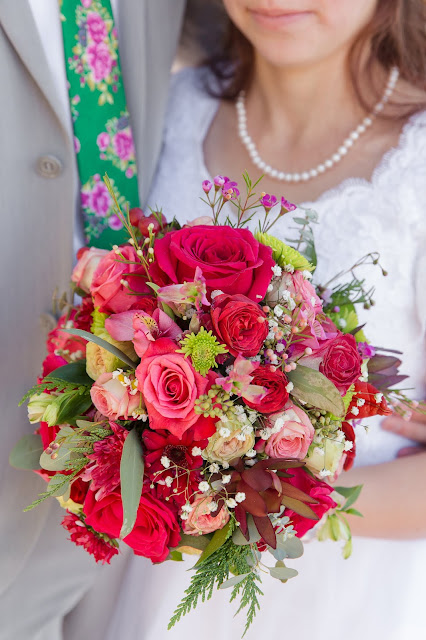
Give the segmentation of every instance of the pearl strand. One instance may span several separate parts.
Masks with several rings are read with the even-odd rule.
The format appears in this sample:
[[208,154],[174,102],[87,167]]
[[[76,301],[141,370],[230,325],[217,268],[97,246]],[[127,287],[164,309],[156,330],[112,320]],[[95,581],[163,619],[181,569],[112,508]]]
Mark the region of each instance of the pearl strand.
[[384,108],[393,92],[399,77],[399,68],[393,67],[390,72],[387,84],[380,100],[372,110],[352,132],[347,137],[335,153],[326,160],[310,170],[296,173],[288,173],[275,169],[262,160],[254,143],[247,130],[247,116],[245,108],[245,95],[244,91],[240,92],[236,102],[238,129],[239,138],[246,149],[254,165],[259,168],[262,172],[280,181],[289,182],[294,182],[307,181],[323,173],[341,161],[361,135],[365,133],[369,127],[373,124],[375,118]]

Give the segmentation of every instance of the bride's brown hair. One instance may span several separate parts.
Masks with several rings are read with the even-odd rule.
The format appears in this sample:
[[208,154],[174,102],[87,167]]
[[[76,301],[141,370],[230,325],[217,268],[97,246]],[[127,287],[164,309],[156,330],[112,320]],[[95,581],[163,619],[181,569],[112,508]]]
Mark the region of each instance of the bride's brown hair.
[[[357,97],[364,108],[368,110],[372,107],[363,94],[359,80],[362,56],[366,43],[370,43],[368,58],[362,66],[363,78],[369,78],[373,91],[372,71],[377,61],[386,71],[395,65],[400,69],[400,77],[422,92],[426,92],[426,0],[378,0],[376,11],[373,17],[359,35],[350,50],[348,61],[350,73]],[[241,90],[247,90],[252,80],[254,65],[254,47],[228,18],[223,41],[219,52],[211,54],[205,62],[212,72],[213,82],[209,83],[208,89],[210,93],[224,100],[234,100]],[[426,106],[426,97],[420,97],[400,106],[395,115],[406,117]],[[377,87],[377,98],[383,88]]]

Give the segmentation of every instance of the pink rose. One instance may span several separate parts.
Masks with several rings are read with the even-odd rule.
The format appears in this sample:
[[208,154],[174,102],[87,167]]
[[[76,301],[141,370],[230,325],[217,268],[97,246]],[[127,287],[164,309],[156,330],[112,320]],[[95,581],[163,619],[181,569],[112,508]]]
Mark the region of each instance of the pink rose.
[[107,78],[111,72],[112,68],[112,60],[108,46],[102,42],[95,44],[91,44],[87,49],[87,62],[92,72],[93,76],[94,82],[98,83]]
[[118,157],[123,161],[127,161],[134,158],[134,145],[132,136],[130,130],[124,130],[116,133],[113,138],[113,143],[114,149]]
[[100,217],[104,217],[109,211],[112,205],[112,201],[106,185],[102,183],[97,183],[89,194],[88,202],[88,206]]
[[[100,261],[94,274],[90,290],[94,300],[94,304],[102,313],[120,313],[127,310],[141,308],[145,295],[152,294],[152,290],[146,285],[144,268],[141,264],[134,248],[128,245],[120,248],[121,255],[132,264],[127,264],[113,251],[107,253]],[[139,292],[140,296],[129,294],[129,290],[122,282],[127,282],[132,292]]]
[[205,392],[209,384],[209,380],[197,373],[190,363],[182,354],[176,353],[177,347],[173,341],[167,338],[159,338],[149,346],[136,370],[136,376],[138,380],[138,388],[142,393],[147,409],[150,421],[150,428],[154,430],[165,429],[180,438],[200,417],[194,410],[196,399]]
[[272,259],[272,249],[259,243],[248,229],[238,229],[227,226],[215,226],[201,225],[168,233],[155,243],[155,261],[152,268],[153,280],[159,284],[175,284],[193,281],[197,267],[201,269],[206,282],[208,292],[219,290],[231,294],[242,294],[259,303],[264,296],[272,278],[271,268],[276,264]]
[[99,148],[101,151],[105,151],[108,147],[110,143],[110,137],[108,133],[104,132],[103,132],[98,135],[97,140],[97,144]]
[[143,405],[141,395],[138,391],[132,395],[132,388],[123,386],[118,379],[114,379],[112,373],[103,373],[96,381],[93,385],[90,392],[93,403],[98,411],[104,416],[113,420],[124,419],[128,419],[132,416],[133,412],[140,412]]
[[99,14],[94,12],[90,12],[87,16],[87,26],[89,35],[94,42],[99,43],[106,39],[108,34],[106,26],[104,21]]
[[286,405],[284,412],[278,413],[269,417],[270,426],[277,426],[282,423],[282,427],[278,433],[274,433],[265,443],[261,439],[258,444],[263,445],[265,453],[272,458],[296,458],[303,460],[313,439],[315,432],[314,428],[306,413],[291,402]]
[[187,518],[182,524],[184,533],[190,535],[194,536],[211,533],[224,527],[229,520],[229,513],[223,506],[214,517],[209,510],[209,505],[213,501],[213,497],[196,494],[191,504],[192,509]]
[[95,247],[91,247],[90,249],[85,249],[80,258],[72,273],[71,280],[81,289],[87,293],[90,293],[90,289],[94,273],[101,259],[108,254],[108,250],[99,249]]

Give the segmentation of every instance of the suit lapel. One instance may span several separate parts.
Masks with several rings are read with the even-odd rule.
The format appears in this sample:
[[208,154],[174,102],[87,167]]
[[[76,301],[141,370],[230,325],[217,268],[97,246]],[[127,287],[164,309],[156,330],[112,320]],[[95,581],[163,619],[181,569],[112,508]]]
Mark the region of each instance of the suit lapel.
[[68,114],[64,111],[55,86],[33,16],[27,0],[0,0],[0,25],[4,30],[22,62],[45,97],[62,126],[65,134],[69,136]]

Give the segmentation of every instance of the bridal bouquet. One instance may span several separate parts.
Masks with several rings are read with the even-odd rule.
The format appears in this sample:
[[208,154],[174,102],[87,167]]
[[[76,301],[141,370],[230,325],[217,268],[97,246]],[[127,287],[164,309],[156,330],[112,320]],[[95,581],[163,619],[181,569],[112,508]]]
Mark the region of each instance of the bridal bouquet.
[[[46,490],[29,508],[53,496],[67,512],[62,523],[75,544],[83,546],[98,562],[107,563],[119,552],[119,540],[154,563],[182,559],[182,552],[199,554],[192,580],[169,625],[173,625],[201,599],[210,598],[214,587],[232,588],[231,600],[241,595],[241,608],[247,607],[247,629],[259,607],[260,568],[284,583],[298,572],[284,563],[303,553],[301,538],[320,521],[318,537],[344,541],[344,556],[350,555],[351,536],[346,514],[360,515],[352,506],[361,489],[331,486],[343,469],[351,468],[355,454],[355,425],[368,416],[389,414],[388,398],[398,411],[407,411],[409,402],[401,392],[388,390],[404,376],[397,375],[398,358],[378,353],[367,341],[357,321],[355,304],[371,305],[371,294],[352,269],[349,283],[314,287],[311,281],[316,259],[311,225],[317,223],[314,212],[307,210],[295,219],[297,249],[268,234],[274,222],[296,206],[267,194],[255,195],[254,186],[246,175],[247,196],[242,199],[236,183],[219,176],[202,184],[211,216],[180,225],[157,211],[146,217],[139,208],[123,214],[116,199],[117,214],[129,232],[129,242],[110,251],[94,248],[81,250],[71,279],[82,301],[77,306],[65,305],[56,328],[49,334],[42,376],[26,396],[30,423],[40,423],[36,432],[20,441],[10,456],[12,465],[35,470],[48,482]],[[225,203],[235,207],[235,215],[218,224]],[[246,226],[261,211],[255,234]],[[378,264],[378,256],[373,254],[360,261]],[[267,550],[273,557],[272,567],[261,553]]]

